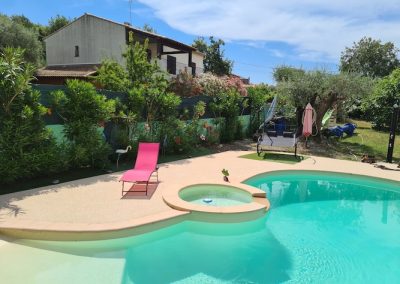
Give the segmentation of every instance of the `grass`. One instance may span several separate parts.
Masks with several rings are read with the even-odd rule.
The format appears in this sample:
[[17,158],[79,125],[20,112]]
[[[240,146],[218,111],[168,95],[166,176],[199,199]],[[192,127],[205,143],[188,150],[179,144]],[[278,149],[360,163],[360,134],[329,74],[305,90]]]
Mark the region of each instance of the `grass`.
[[[319,146],[316,142],[312,144],[309,149],[304,149],[303,152],[314,155],[331,157],[332,158],[343,159],[360,161],[363,155],[366,154],[375,156],[378,161],[385,161],[386,159],[389,136],[389,132],[373,130],[370,122],[354,120],[349,122],[357,124],[356,130],[353,136],[349,137],[345,135],[344,138],[331,137]],[[396,137],[393,158],[393,162],[397,163],[400,162],[400,137]]]
[[259,157],[257,153],[254,153],[248,154],[241,156],[240,157],[240,158],[244,158],[261,161],[277,162],[289,164],[295,164],[305,159],[305,157],[303,156],[298,156],[297,158],[293,155],[280,153],[266,152],[261,154]]
[[[105,174],[112,172],[124,171],[132,168],[134,164],[134,159],[126,159],[125,157],[121,157],[118,169],[115,163],[111,163],[107,169],[99,169],[87,168],[75,169],[55,174],[51,176],[34,178],[32,179],[19,180],[11,184],[0,184],[0,193],[3,194],[17,192],[34,188],[52,185],[53,181],[57,180],[61,183]],[[179,160],[207,155],[215,153],[215,149],[202,147],[194,148],[192,152],[172,155],[160,155],[159,160],[159,164],[166,163]]]

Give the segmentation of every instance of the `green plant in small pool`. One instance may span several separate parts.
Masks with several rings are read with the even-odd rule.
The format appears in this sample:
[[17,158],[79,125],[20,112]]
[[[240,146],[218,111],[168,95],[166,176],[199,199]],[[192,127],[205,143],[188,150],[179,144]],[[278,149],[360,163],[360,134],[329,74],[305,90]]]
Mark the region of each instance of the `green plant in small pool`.
[[228,179],[229,173],[229,171],[228,170],[224,168],[222,171],[221,171],[224,177],[223,176],[224,180],[224,181],[229,182],[229,177]]

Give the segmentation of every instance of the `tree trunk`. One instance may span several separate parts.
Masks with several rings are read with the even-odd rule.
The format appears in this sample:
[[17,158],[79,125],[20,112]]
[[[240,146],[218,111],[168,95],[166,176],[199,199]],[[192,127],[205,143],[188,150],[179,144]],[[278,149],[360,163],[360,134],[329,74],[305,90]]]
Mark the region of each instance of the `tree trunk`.
[[296,109],[296,113],[297,129],[297,135],[301,135],[303,126],[303,120],[302,122],[303,116],[304,108],[300,107],[297,107]]

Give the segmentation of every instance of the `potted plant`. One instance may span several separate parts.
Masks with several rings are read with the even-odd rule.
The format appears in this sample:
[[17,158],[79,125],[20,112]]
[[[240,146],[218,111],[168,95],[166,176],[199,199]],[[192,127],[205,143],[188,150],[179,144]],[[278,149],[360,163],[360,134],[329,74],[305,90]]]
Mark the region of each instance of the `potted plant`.
[[227,182],[229,182],[229,177],[228,179],[229,173],[230,172],[226,169],[223,169],[222,172],[224,181]]

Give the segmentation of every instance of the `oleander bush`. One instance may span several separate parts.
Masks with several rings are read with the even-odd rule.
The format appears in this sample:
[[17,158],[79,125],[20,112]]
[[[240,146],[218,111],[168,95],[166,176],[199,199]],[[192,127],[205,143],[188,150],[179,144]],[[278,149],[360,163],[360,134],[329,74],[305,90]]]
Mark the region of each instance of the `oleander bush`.
[[244,85],[242,81],[239,77],[235,76],[224,76],[223,78],[226,85],[228,89],[235,89],[239,92],[242,97],[246,97],[248,94],[247,90]]
[[192,97],[197,96],[202,94],[202,87],[199,82],[198,79],[187,72],[183,71],[180,71],[180,72],[176,77],[172,78],[170,86],[170,91],[181,97]]
[[47,109],[39,103],[40,93],[33,90],[29,82],[33,79],[34,68],[29,64],[24,61],[23,52],[21,49],[6,48],[2,52],[0,58],[0,183],[5,183],[14,181],[23,178],[29,178],[41,175],[46,175],[59,170],[64,167],[63,161],[61,160],[62,154],[50,132],[46,129],[42,117],[46,113]]
[[208,96],[212,97],[216,96],[222,92],[224,92],[228,89],[225,81],[220,77],[214,75],[210,73],[205,73],[200,75],[197,79],[202,89],[202,94]]

